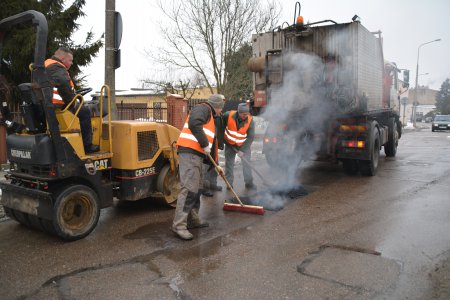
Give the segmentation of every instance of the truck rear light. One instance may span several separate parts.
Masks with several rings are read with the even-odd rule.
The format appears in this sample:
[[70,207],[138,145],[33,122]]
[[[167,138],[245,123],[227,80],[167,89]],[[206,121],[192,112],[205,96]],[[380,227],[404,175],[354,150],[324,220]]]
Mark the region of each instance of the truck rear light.
[[366,132],[367,130],[367,126],[365,125],[340,125],[340,131],[345,132]]
[[343,141],[343,147],[354,148],[365,148],[365,141],[355,140],[345,140],[347,141]]
[[269,138],[267,137],[265,138],[264,139],[264,143],[268,144],[269,143],[277,143],[277,137],[273,137]]
[[53,177],[57,176],[57,171],[56,166],[51,166],[49,170],[48,175],[51,177]]

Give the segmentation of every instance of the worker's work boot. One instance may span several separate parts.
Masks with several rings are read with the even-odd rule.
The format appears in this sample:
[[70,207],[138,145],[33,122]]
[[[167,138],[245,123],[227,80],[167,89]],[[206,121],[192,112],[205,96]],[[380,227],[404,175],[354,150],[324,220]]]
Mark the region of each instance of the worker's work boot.
[[203,189],[201,192],[201,194],[207,197],[212,197],[214,196],[213,192],[209,190]]
[[199,217],[197,211],[196,212],[194,208],[188,215],[187,226],[188,229],[200,228],[209,227],[209,223],[205,222],[202,222]]
[[193,235],[186,229],[178,229],[174,227],[172,227],[172,231],[181,239],[186,240],[191,240],[193,239]]
[[95,145],[91,144],[91,145],[85,148],[85,153],[94,153],[99,151],[100,149],[98,145]]

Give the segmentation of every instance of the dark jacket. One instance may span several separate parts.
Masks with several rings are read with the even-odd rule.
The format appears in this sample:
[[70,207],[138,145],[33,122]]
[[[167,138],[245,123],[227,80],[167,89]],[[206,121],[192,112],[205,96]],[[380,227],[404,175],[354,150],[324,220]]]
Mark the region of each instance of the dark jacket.
[[[209,122],[212,111],[213,118],[217,118],[215,111],[207,102],[194,106],[189,115],[189,121],[188,125],[190,130],[197,140],[202,148],[207,147],[209,144],[207,137],[203,130],[203,125]],[[200,156],[205,158],[204,154],[190,148],[179,146],[177,151],[180,153],[192,153]],[[217,142],[217,134],[216,135],[213,144]],[[212,151],[211,154],[214,159],[214,151]],[[216,128],[216,134],[217,130]]]
[[[75,94],[70,84],[71,79],[69,74],[66,68],[60,64],[54,63],[46,68],[47,74],[51,82],[58,90],[59,94],[65,103],[67,104],[74,98]],[[52,55],[52,59],[53,59],[62,63],[60,59],[59,59]]]

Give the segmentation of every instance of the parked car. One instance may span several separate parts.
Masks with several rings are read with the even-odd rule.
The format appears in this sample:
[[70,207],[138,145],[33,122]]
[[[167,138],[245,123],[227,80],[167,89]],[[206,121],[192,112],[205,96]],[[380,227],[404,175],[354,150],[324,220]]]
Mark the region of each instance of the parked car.
[[432,123],[432,132],[434,132],[436,130],[450,130],[450,115],[436,115]]
[[428,123],[432,122],[433,118],[431,117],[426,117],[425,120],[426,123]]

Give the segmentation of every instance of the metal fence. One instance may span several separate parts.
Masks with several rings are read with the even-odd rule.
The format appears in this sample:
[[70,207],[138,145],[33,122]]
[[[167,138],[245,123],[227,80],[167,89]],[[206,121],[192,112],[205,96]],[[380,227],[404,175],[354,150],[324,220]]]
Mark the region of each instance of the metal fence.
[[[125,103],[117,104],[117,120],[132,120],[149,121],[163,123],[167,123],[168,117],[168,111],[166,102],[155,102],[152,107],[147,107],[147,103]],[[20,123],[23,123],[22,115],[18,108],[15,108],[11,113],[13,120]],[[206,100],[200,99],[190,99],[188,103],[188,113],[196,105],[200,103],[206,102]]]
[[167,123],[168,117],[167,115],[168,113],[167,107],[154,107],[152,108],[135,106],[123,107],[117,106],[117,120],[131,120],[148,121],[162,123]]
[[[166,102],[154,102],[152,108],[147,107],[145,103],[123,103],[117,105],[117,116],[118,120],[132,120],[149,121],[163,123],[167,123],[168,117],[168,111]],[[193,107],[198,104],[207,101],[202,99],[190,99],[188,102],[188,112],[190,112]]]

